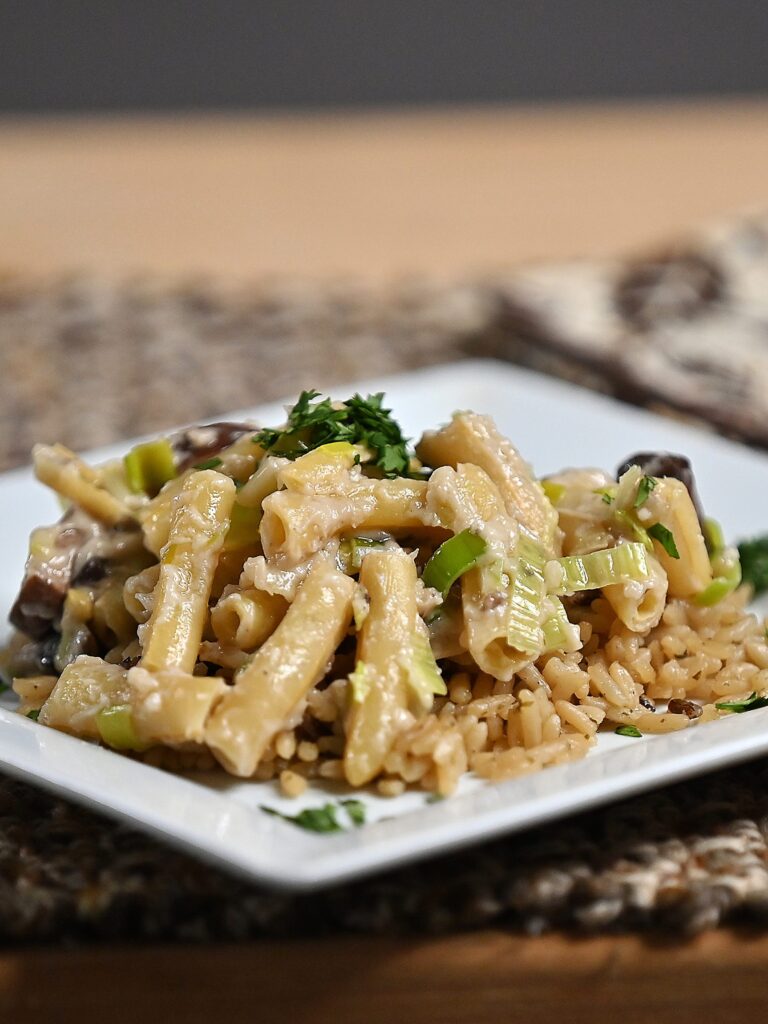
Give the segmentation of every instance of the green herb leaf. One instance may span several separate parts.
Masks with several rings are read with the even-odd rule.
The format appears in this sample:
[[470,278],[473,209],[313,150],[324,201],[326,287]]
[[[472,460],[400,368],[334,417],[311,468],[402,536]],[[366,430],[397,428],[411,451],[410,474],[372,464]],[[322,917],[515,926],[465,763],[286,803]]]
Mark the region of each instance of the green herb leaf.
[[656,485],[656,481],[653,477],[647,476],[643,476],[639,484],[633,507],[638,508],[642,506],[647,500],[650,494]]
[[288,415],[286,427],[281,430],[265,429],[256,434],[253,440],[270,453],[292,459],[323,445],[340,441],[367,446],[374,455],[373,463],[388,477],[408,475],[410,462],[407,441],[389,410],[383,408],[383,393],[363,397],[357,394],[343,403],[334,403],[328,398],[317,401],[320,397],[318,391],[303,391]]
[[366,820],[366,809],[364,804],[359,800],[351,798],[340,801],[341,805],[345,810],[353,824],[358,827],[364,824]]
[[634,738],[643,737],[641,732],[635,725],[630,724],[620,726],[615,729],[615,733],[622,736]]
[[218,457],[213,457],[194,466],[196,470],[207,470],[216,468],[222,464],[222,459]]
[[26,717],[31,720],[36,722],[39,719],[40,709],[33,709],[26,713]]
[[756,594],[768,590],[768,535],[744,541],[738,545],[738,549],[742,571],[743,581],[751,584]]
[[321,807],[305,808],[294,816],[283,814],[275,809],[262,805],[261,809],[267,813],[280,818],[285,821],[307,830],[322,833],[338,832],[343,830],[336,817],[336,808],[331,802]]
[[759,696],[754,691],[749,697],[739,700],[719,702],[714,705],[718,710],[726,710],[735,713],[741,713],[761,708],[768,707],[768,696]]
[[176,467],[174,450],[170,442],[166,437],[157,440],[137,445],[125,455],[123,461],[126,478],[129,488],[135,493],[146,493],[151,496],[156,495],[164,484],[176,476]]
[[649,536],[658,541],[670,557],[676,559],[680,558],[679,552],[676,545],[674,537],[671,531],[661,523],[656,523],[646,529]]
[[444,795],[436,792],[432,792],[427,796],[426,801],[427,804],[432,804],[441,802],[445,799]]

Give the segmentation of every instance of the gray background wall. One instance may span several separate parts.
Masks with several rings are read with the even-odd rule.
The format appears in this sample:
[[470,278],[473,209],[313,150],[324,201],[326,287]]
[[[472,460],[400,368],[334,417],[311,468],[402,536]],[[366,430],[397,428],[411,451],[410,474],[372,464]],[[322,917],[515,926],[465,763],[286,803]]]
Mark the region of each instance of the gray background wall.
[[604,97],[749,93],[768,92],[768,0],[425,0],[131,0],[0,0],[0,112],[20,112],[202,108],[276,108]]

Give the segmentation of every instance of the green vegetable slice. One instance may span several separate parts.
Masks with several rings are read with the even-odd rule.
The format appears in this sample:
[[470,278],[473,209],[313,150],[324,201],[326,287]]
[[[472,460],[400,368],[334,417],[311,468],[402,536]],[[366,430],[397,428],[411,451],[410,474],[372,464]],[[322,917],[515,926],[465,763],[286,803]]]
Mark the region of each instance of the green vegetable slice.
[[714,518],[705,518],[702,523],[702,531],[708,551],[712,554],[725,548],[725,538],[720,524]]
[[130,705],[116,705],[111,707],[103,709],[96,714],[95,721],[100,737],[105,744],[116,750],[142,750],[147,746],[139,738],[134,728],[132,710]]
[[622,736],[634,738],[638,738],[643,735],[637,727],[631,724],[630,724],[620,726],[615,729],[615,733]]
[[428,635],[418,630],[414,634],[410,656],[405,665],[408,683],[418,702],[425,710],[429,710],[432,706],[434,695],[446,695],[447,688],[433,654]]
[[223,545],[224,551],[231,551],[247,547],[255,543],[259,536],[258,531],[262,516],[262,511],[260,507],[255,508],[243,506],[235,502],[232,509],[229,527]]
[[762,695],[752,692],[749,697],[738,700],[719,702],[715,704],[716,709],[729,711],[735,713],[742,713],[753,710],[768,707],[768,696]]
[[[636,542],[621,543],[614,548],[606,549],[579,556],[567,556],[548,563],[547,570],[548,583],[551,571],[552,580],[550,586],[551,592],[559,596],[570,595],[584,590],[599,589],[614,584],[634,581],[641,582],[649,578],[649,573],[644,545]],[[560,578],[555,586],[555,569],[550,570],[550,566],[557,566],[560,571]]]
[[340,542],[337,559],[340,569],[347,573],[353,573],[359,571],[364,557],[370,551],[383,548],[387,542],[381,539],[362,537],[351,537]]
[[40,714],[40,709],[32,709],[26,713],[26,717],[31,720],[37,722]]
[[354,670],[348,677],[350,688],[352,701],[356,703],[362,703],[365,699],[370,688],[370,683],[367,677],[367,665],[362,661],[358,661]]
[[434,553],[425,566],[422,579],[425,586],[435,588],[445,596],[458,578],[474,566],[486,550],[487,546],[483,539],[469,530],[465,530],[443,543]]
[[517,651],[533,655],[540,654],[546,644],[542,622],[544,617],[543,604],[546,593],[546,587],[544,579],[544,556],[535,545],[523,544],[509,590],[509,598],[507,618],[507,643]]
[[163,485],[177,475],[174,451],[168,439],[162,439],[137,445],[126,454],[123,461],[128,485],[133,493],[145,493],[152,497],[159,492]]
[[552,505],[555,507],[565,494],[566,490],[565,486],[546,480],[542,480],[541,485],[545,495]]
[[740,562],[736,561],[720,575],[715,576],[711,583],[693,599],[695,603],[701,606],[708,607],[718,603],[740,585],[742,577]]
[[205,470],[214,469],[223,464],[223,460],[218,457],[213,457],[194,466],[196,470]]
[[574,626],[570,622],[562,602],[556,597],[551,597],[547,599],[551,604],[552,610],[543,623],[544,651],[550,651],[554,650],[569,651],[574,648],[573,635]]
[[672,558],[679,559],[680,557],[673,534],[667,527],[660,523],[656,523],[647,528],[647,532],[650,537],[658,541],[667,554]]

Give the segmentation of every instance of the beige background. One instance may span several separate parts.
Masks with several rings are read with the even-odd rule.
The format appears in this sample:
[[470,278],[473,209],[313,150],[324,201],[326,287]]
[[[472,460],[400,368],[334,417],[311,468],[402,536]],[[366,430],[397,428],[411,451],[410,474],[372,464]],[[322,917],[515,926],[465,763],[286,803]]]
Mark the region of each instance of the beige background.
[[136,120],[37,120],[0,122],[0,266],[38,273],[85,267],[109,274],[146,270],[175,274],[201,271],[247,278],[262,274],[325,276],[354,273],[376,280],[415,270],[448,277],[523,261],[618,252],[647,244],[714,216],[768,201],[768,102],[742,101],[729,103],[570,107],[304,117],[236,117]]

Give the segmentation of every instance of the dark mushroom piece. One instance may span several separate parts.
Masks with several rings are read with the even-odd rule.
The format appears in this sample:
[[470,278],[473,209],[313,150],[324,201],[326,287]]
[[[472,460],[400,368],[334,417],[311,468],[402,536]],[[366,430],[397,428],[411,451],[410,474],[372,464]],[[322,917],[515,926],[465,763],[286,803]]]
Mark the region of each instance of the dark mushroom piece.
[[256,428],[250,425],[241,423],[221,422],[187,428],[170,436],[169,440],[176,456],[178,473],[182,473],[198,464],[216,456],[223,450],[248,433],[255,433]]
[[18,596],[9,614],[10,623],[23,633],[33,639],[41,639],[49,635],[52,629],[57,628],[68,589],[70,585],[76,557],[85,540],[86,532],[72,521],[72,517],[69,513],[54,527],[42,529],[50,534],[45,554],[30,553],[25,568],[25,574]]

